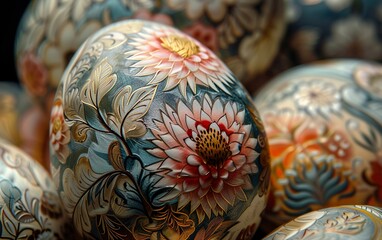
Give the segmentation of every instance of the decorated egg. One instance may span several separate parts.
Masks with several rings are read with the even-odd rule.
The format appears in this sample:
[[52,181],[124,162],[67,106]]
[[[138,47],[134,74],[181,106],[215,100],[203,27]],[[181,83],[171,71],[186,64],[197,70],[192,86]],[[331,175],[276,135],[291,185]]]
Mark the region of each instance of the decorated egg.
[[238,0],[234,1],[216,0],[212,1],[164,0],[159,1],[149,0],[104,0],[82,1],[68,0],[64,1],[54,0],[49,1],[37,0],[30,3],[21,20],[17,30],[15,55],[18,73],[21,82],[28,92],[32,95],[42,104],[47,104],[46,98],[54,94],[63,72],[74,52],[89,35],[104,26],[117,21],[128,18],[138,18],[163,23],[177,28],[197,39],[217,54],[240,79],[251,86],[257,81],[254,77],[265,71],[272,61],[278,50],[278,46],[284,31],[283,0]]
[[356,59],[333,59],[299,66],[284,72],[273,79],[253,97],[264,123],[270,150],[271,160],[271,192],[266,211],[265,218],[269,223],[262,225],[266,228],[272,229],[302,214],[323,208],[349,204],[366,204],[382,207],[382,180],[381,176],[382,162],[382,67],[379,63]]
[[49,118],[48,118],[45,110],[41,109],[41,106],[32,100],[30,95],[18,83],[9,81],[2,81],[0,84],[0,137],[8,141],[32,157],[36,161],[43,165],[47,171],[50,169],[48,134],[46,133],[49,129]]
[[302,64],[311,62],[316,60],[332,58],[357,58],[376,61],[382,61],[382,30],[380,26],[382,23],[382,2],[379,0],[318,0],[314,1],[306,0],[285,0],[287,25],[282,49],[286,51],[292,64]]
[[129,239],[169,238],[180,239],[248,239],[253,236],[261,221],[261,214],[266,206],[269,182],[269,154],[262,122],[248,93],[225,64],[210,50],[197,40],[170,26],[142,20],[126,20],[108,25],[89,37],[76,52],[65,71],[55,96],[50,123],[51,170],[67,213],[71,216],[76,229],[81,237],[112,239],[122,238]]
[[65,239],[65,237],[71,236],[72,228],[68,219],[63,209],[62,203],[59,197],[52,179],[48,172],[38,163],[23,151],[7,141],[0,139],[0,204],[1,208],[0,215],[1,219],[0,224],[1,228],[0,235],[0,239]]
[[0,138],[4,139],[15,145],[19,144],[21,142],[18,130],[17,122],[19,119],[20,112],[22,112],[22,108],[25,104],[26,97],[23,93],[23,89],[16,82],[6,81],[0,81]]
[[326,208],[319,210],[310,212],[298,217],[291,221],[279,227],[262,240],[281,239],[289,240],[308,239],[320,239],[357,240],[362,239],[377,240],[382,238],[382,208],[366,205],[341,205],[341,206]]

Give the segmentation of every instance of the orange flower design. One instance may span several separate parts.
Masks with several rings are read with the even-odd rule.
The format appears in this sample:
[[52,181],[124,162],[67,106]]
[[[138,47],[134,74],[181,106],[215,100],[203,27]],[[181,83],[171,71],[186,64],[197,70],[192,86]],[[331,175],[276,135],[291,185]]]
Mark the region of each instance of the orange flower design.
[[271,159],[275,160],[278,159],[282,159],[282,165],[286,167],[290,166],[293,161],[300,152],[319,150],[321,150],[320,140],[323,136],[326,130],[325,126],[310,121],[306,121],[304,115],[294,114],[289,111],[283,111],[276,114],[270,113],[264,117],[265,126],[269,142]]

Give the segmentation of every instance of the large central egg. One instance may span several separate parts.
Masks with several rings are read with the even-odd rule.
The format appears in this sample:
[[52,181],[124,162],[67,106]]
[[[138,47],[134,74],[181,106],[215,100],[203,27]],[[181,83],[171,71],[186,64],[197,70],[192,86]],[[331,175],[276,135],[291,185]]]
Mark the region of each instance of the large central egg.
[[208,239],[214,237],[221,239],[250,239],[260,224],[260,215],[265,207],[268,193],[269,173],[268,151],[262,122],[248,94],[226,65],[210,50],[189,36],[174,28],[152,22],[136,20],[126,20],[103,28],[87,39],[74,56],[65,71],[56,94],[51,114],[50,134],[52,171],[66,210],[72,218],[76,228],[82,237],[117,239],[123,238],[132,239],[168,238],[185,239]]

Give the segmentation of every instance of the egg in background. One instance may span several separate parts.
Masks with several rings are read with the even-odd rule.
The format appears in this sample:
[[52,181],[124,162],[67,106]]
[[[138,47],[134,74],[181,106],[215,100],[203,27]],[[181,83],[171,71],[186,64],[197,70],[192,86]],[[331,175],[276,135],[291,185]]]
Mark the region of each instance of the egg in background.
[[292,67],[316,61],[337,58],[355,58],[379,62],[382,62],[382,28],[380,27],[382,23],[382,2],[379,0],[285,0],[285,16],[286,22],[285,33],[281,41],[279,51],[272,65],[266,72],[266,82],[280,73]]
[[56,190],[56,187],[49,173],[37,162],[19,148],[10,143],[4,139],[0,139],[0,202],[1,208],[0,212],[1,224],[0,238],[5,239],[65,239],[72,236],[72,229],[69,220],[64,211],[62,203]]
[[26,153],[31,156],[34,160],[39,162],[48,172],[50,168],[49,151],[49,140],[46,131],[48,131],[49,123],[49,119],[46,115],[46,112],[42,111],[40,106],[36,103],[24,88],[14,81],[2,81],[0,84],[0,137],[6,140]]
[[130,18],[144,19],[169,25],[177,28],[197,39],[217,54],[239,78],[251,88],[256,82],[256,76],[264,72],[269,66],[277,52],[279,43],[284,32],[284,0],[239,0],[233,1],[217,0],[211,1],[165,0],[158,1],[152,0],[135,1],[125,0],[62,1],[54,0],[37,0],[31,2],[25,12],[18,27],[15,42],[15,54],[17,71],[21,82],[30,94],[35,97],[38,102],[44,105],[48,96],[54,94],[63,72],[73,54],[84,40],[91,34],[102,27],[114,22]]
[[87,39],[76,52],[65,71],[56,93],[50,119],[50,136],[51,170],[67,213],[71,216],[76,229],[82,238],[129,239],[153,238],[180,239],[251,239],[261,222],[261,214],[265,208],[269,191],[269,153],[261,120],[249,94],[232,72],[214,53],[201,43],[177,29],[167,25],[141,20],[125,20],[105,26]]
[[380,173],[382,169],[382,68],[380,63],[357,59],[332,59],[299,66],[288,70],[278,75],[254,95],[254,101],[263,121],[269,145],[271,158],[271,191],[262,226],[268,231],[300,215],[326,207],[348,204],[366,204],[382,207],[382,181]]
[[324,239],[353,240],[365,239],[374,240],[382,239],[382,208],[380,208],[368,205],[343,205],[334,207],[321,209],[304,214],[279,227],[270,234],[263,238],[263,240],[280,239],[290,240],[307,239]]

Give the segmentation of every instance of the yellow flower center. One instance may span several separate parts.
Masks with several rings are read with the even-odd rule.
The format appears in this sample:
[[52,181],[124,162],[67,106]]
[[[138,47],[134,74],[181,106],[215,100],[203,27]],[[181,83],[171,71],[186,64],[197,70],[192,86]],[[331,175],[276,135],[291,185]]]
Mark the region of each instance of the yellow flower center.
[[55,117],[57,118],[54,118],[53,123],[53,133],[57,133],[57,132],[61,131],[62,127],[62,122],[60,118],[59,117]]
[[199,48],[193,41],[188,39],[184,37],[173,35],[172,35],[160,38],[162,42],[162,46],[170,51],[177,53],[183,58],[187,58],[198,53],[199,53]]
[[232,155],[228,144],[222,136],[220,132],[215,129],[210,128],[207,130],[202,130],[196,139],[196,151],[198,155],[202,157],[204,162],[210,166],[221,167],[226,159]]

